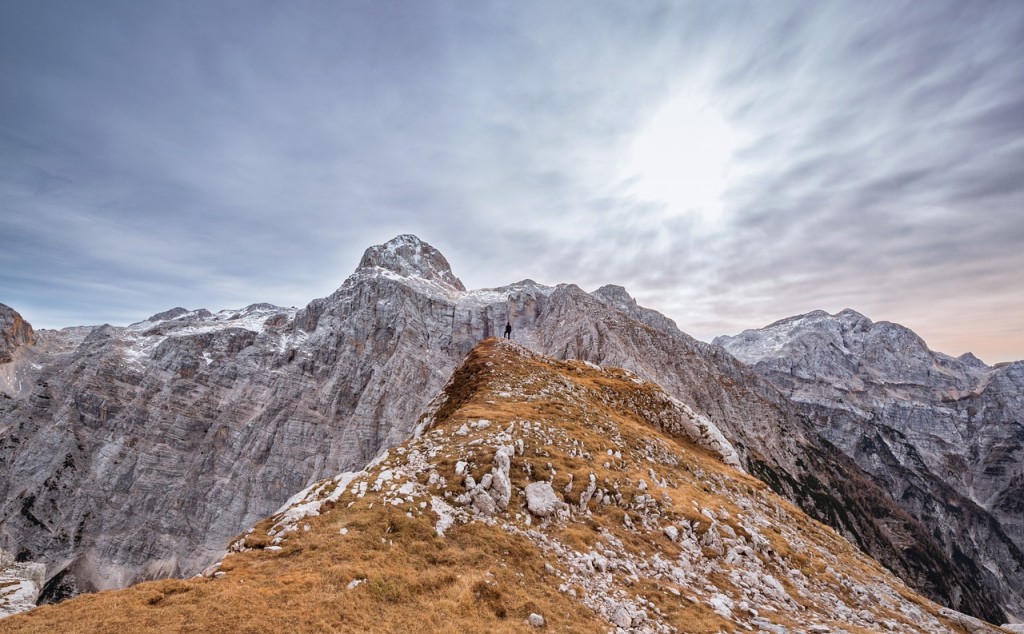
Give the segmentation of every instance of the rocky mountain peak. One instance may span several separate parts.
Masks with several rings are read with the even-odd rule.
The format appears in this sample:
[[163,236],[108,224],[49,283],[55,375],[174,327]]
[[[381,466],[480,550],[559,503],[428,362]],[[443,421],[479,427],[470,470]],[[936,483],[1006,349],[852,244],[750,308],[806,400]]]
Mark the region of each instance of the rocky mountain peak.
[[5,363],[11,361],[15,349],[21,346],[35,344],[35,333],[30,324],[24,320],[18,312],[4,304],[0,304],[0,363]]
[[146,321],[151,322],[156,322],[174,319],[190,312],[188,309],[181,307],[177,307],[169,310],[158,313],[148,318]]
[[465,285],[454,275],[446,258],[434,247],[411,234],[402,234],[383,244],[372,246],[366,250],[358,266],[357,271],[378,268],[386,270],[404,277],[411,277],[424,279],[458,291],[466,291]]
[[834,316],[834,319],[847,326],[853,328],[866,328],[872,325],[873,322],[866,316],[850,308],[845,308]]
[[619,307],[626,307],[635,305],[636,301],[623,286],[609,284],[601,287],[593,292],[592,295],[600,300],[607,305]]
[[666,332],[671,332],[677,329],[675,322],[656,311],[642,307],[637,302],[622,286],[609,284],[600,287],[590,295],[603,304],[623,313],[650,327]]
[[970,352],[967,352],[956,358],[967,366],[979,369],[986,369],[988,366],[980,359]]

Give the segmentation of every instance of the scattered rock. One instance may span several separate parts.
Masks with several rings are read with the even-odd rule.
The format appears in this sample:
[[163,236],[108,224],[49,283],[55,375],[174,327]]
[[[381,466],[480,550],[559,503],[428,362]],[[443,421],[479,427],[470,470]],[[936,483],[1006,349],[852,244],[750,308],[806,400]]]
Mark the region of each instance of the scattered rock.
[[527,508],[534,515],[538,517],[547,517],[555,513],[560,507],[562,503],[552,488],[550,482],[544,481],[534,482],[526,486],[525,491],[527,499]]

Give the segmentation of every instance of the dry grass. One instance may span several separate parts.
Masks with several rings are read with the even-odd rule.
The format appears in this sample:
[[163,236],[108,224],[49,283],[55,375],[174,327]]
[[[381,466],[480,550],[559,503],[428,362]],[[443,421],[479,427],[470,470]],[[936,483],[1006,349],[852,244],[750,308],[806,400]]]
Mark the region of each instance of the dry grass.
[[[402,632],[531,632],[524,620],[533,611],[545,616],[548,631],[579,632],[608,631],[609,623],[558,587],[562,580],[545,570],[545,563],[556,563],[529,539],[481,521],[451,527],[444,538],[435,535],[431,513],[406,515],[414,509],[386,504],[373,492],[360,499],[348,492],[318,516],[304,520],[311,530],[291,533],[280,554],[256,549],[226,557],[221,578],[153,581],[122,590],[93,594],[0,621],[2,632]],[[550,477],[556,490],[562,491],[572,477],[574,486],[565,501],[576,503],[591,474],[628,500],[639,494],[641,478],[651,487],[650,469],[670,486],[656,488],[664,512],[708,528],[711,521],[696,508],[727,512],[721,523],[745,534],[738,517],[744,513],[724,491],[767,499],[812,542],[840,555],[843,573],[872,579],[886,574],[830,529],[773,495],[764,483],[725,466],[713,455],[683,439],[669,437],[648,422],[657,412],[656,386],[635,383],[627,373],[615,370],[597,371],[581,363],[556,361],[520,354],[492,339],[477,347],[457,373],[446,402],[437,413],[435,427],[448,434],[468,421],[485,418],[498,427],[529,420],[556,437],[549,446],[529,442],[523,455],[514,457],[510,477],[515,488]],[[640,516],[617,505],[599,506],[591,502],[591,514],[545,528],[551,537],[580,552],[591,550],[606,530],[616,536],[630,554],[675,557],[680,549],[659,531],[629,531],[622,528],[626,514],[638,522]],[[663,621],[683,632],[731,631],[737,628],[703,603],[686,600],[687,588],[646,578],[626,589],[633,596],[644,596],[664,614]],[[477,482],[490,468],[494,447],[454,447],[431,460],[436,472],[454,486],[456,461],[469,458],[471,471]],[[825,565],[811,553],[797,551],[776,531],[764,531],[775,553],[809,576],[827,580]],[[246,540],[251,548],[269,545],[268,518]],[[642,459],[653,444],[679,462]],[[899,591],[934,615],[938,608],[902,587]],[[795,630],[807,624],[778,614],[772,620]],[[503,522],[525,528],[511,504]],[[730,582],[724,577],[707,579],[725,588]],[[845,592],[833,577],[839,597]]]

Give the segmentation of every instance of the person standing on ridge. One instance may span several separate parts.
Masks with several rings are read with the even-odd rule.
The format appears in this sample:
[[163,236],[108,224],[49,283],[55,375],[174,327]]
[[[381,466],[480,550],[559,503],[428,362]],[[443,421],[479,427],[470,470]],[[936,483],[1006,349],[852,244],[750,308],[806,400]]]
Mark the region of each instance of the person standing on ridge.
[[509,339],[512,331],[512,327],[510,323],[511,322],[507,322],[504,332],[504,338]]

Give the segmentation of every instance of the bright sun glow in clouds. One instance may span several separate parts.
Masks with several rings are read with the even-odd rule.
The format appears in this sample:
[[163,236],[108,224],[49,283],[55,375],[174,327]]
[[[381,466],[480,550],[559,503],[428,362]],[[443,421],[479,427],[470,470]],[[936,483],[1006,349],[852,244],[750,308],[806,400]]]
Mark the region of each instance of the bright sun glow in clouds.
[[682,93],[663,106],[644,127],[632,145],[627,173],[634,181],[631,193],[645,200],[664,203],[671,214],[696,212],[704,220],[715,220],[721,212],[720,197],[725,191],[730,160],[739,143],[738,135],[713,108],[687,93]]

